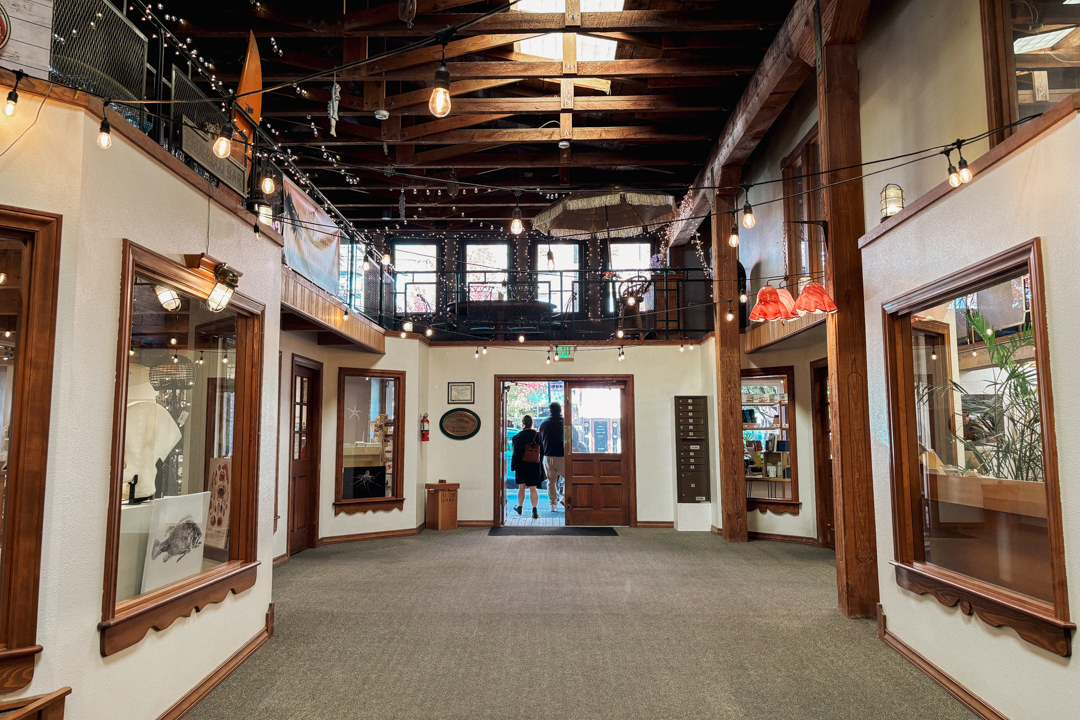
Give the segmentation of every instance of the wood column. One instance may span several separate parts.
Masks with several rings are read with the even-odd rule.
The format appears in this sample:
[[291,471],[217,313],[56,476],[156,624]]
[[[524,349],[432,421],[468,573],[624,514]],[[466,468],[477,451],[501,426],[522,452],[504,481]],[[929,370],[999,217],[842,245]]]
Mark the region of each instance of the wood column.
[[[862,181],[857,179],[830,188],[831,184],[859,177],[860,169],[825,173],[822,194],[823,215],[829,226],[826,262],[826,288],[838,306],[838,312],[828,316],[827,327],[834,484],[836,555],[839,608],[848,617],[874,617],[878,598],[877,560],[869,427],[866,344],[862,266],[858,240],[866,229]],[[819,137],[822,169],[854,166],[861,162],[860,112],[855,44],[823,46],[818,79]]]
[[[741,341],[738,322],[725,320],[728,305],[725,300],[738,297],[737,282],[738,250],[727,243],[733,218],[727,213],[735,209],[735,195],[716,193],[711,219],[714,314],[716,349],[717,409],[719,444],[719,480],[722,526],[722,536],[729,542],[744,542],[748,541],[741,393]],[[724,166],[717,181],[718,186],[733,186],[741,180],[741,167]]]

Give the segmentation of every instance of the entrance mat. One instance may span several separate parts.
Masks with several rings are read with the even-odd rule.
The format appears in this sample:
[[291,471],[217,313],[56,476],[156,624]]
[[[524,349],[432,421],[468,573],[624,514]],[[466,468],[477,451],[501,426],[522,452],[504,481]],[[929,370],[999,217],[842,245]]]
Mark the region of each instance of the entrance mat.
[[613,527],[536,527],[502,526],[500,527],[492,527],[489,531],[489,536],[619,536]]

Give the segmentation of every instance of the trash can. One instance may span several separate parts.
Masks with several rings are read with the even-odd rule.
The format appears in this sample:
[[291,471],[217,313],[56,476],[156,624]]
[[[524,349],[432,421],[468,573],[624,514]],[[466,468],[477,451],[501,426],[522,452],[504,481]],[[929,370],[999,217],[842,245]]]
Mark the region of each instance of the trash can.
[[458,525],[457,516],[457,490],[461,486],[457,483],[449,483],[440,479],[438,483],[425,485],[427,492],[426,529],[433,530],[447,530],[456,529]]

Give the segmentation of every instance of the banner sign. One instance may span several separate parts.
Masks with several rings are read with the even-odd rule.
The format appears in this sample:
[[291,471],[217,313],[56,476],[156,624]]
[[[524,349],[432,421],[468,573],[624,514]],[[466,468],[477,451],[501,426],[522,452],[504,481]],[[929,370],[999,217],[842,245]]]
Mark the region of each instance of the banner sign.
[[340,264],[340,231],[328,215],[296,185],[286,178],[283,189],[282,234],[284,238],[286,263],[295,271],[336,296],[339,290]]

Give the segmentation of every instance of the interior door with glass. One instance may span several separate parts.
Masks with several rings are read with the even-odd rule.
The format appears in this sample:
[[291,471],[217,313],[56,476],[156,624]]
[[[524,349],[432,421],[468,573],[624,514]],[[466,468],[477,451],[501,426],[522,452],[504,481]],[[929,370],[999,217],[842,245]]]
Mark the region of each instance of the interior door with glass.
[[628,409],[628,401],[625,382],[567,381],[565,389],[567,401],[565,411],[568,440],[566,444],[566,525],[630,525],[630,465],[626,440]]

